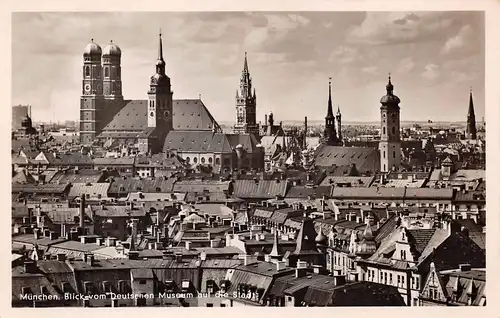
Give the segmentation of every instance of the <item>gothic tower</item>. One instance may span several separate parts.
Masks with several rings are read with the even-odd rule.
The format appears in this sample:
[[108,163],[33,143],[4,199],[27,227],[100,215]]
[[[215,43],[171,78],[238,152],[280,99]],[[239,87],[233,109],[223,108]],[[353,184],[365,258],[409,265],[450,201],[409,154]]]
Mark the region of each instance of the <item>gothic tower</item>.
[[171,85],[170,78],[165,73],[165,68],[166,64],[163,58],[162,39],[160,31],[159,38],[159,42],[158,55],[156,63],[156,72],[150,79],[150,88],[148,92],[148,127],[152,128],[156,128],[158,137],[160,139],[167,135],[173,126],[172,107],[173,92],[171,90]]
[[256,97],[255,88],[252,93],[252,80],[249,72],[247,58],[247,54],[245,51],[244,65],[241,76],[239,89],[236,93],[236,106],[237,120],[234,129],[234,133],[247,133],[257,135],[259,134],[259,128],[256,122]]
[[467,139],[477,140],[477,133],[475,115],[473,101],[472,90],[471,88],[469,100],[469,105],[467,119],[466,135]]
[[401,152],[400,129],[400,108],[399,106],[400,100],[397,96],[393,94],[394,87],[391,82],[391,78],[389,75],[389,80],[386,89],[387,93],[380,100],[381,105],[380,109],[381,113],[381,136],[379,144],[381,168],[380,172],[387,172],[395,170],[399,170],[401,162]]
[[337,136],[340,144],[342,144],[343,143],[341,127],[341,117],[340,106],[338,106],[337,113],[336,113],[337,131]]
[[116,99],[121,100],[123,99],[122,93],[121,70],[121,50],[113,41],[109,41],[111,42],[103,49],[102,59],[103,57],[103,90],[104,98],[107,99],[112,100]]
[[84,61],[83,69],[82,92],[80,107],[80,142],[83,144],[91,144],[100,133],[102,128],[101,117],[104,103],[103,90],[103,83],[101,71],[102,70],[101,61],[102,49],[97,43],[93,43],[93,38],[90,43],[85,47],[83,55]]
[[324,141],[327,145],[338,145],[338,141],[335,126],[335,117],[333,113],[332,101],[331,92],[331,79],[330,77],[329,84],[329,96],[328,103],[327,114],[325,118]]

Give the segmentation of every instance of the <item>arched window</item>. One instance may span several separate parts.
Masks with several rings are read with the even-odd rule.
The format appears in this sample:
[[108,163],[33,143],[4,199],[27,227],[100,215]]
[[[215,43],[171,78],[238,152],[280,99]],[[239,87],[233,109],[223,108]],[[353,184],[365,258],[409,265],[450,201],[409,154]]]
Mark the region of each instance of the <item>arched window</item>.
[[197,161],[198,161],[196,157],[193,159],[194,164],[195,163],[196,165]]
[[85,76],[90,76],[90,68],[91,67],[87,66],[85,68]]
[[104,75],[106,78],[109,77],[109,69],[107,66],[104,70],[104,72],[105,70]]
[[218,165],[220,165],[220,158],[216,158],[215,160],[215,164]]
[[213,161],[211,157],[209,157],[208,162],[210,164],[212,164],[212,160]]
[[205,159],[203,156],[201,159],[201,163],[204,164],[205,163]]
[[393,158],[396,158],[396,153],[397,152],[393,151]]
[[186,157],[186,159],[185,159],[187,163],[190,163],[190,157]]
[[383,151],[383,157],[385,160],[386,155],[385,151]]
[[383,127],[383,132],[384,136],[386,133],[386,129],[387,128]]
[[395,127],[392,127],[392,134],[395,134],[396,132]]

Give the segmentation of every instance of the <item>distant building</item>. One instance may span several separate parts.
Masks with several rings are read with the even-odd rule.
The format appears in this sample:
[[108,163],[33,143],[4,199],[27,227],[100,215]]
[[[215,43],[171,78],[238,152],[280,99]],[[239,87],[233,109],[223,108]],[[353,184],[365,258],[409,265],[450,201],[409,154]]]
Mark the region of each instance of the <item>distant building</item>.
[[327,115],[325,118],[325,128],[323,134],[323,140],[326,145],[333,146],[337,146],[342,145],[342,141],[339,137],[341,135],[337,133],[341,131],[340,125],[336,130],[335,123],[337,120],[339,125],[341,118],[340,111],[338,108],[337,117],[334,116],[333,111],[331,91],[331,79],[330,77],[329,86],[329,94],[327,111]]
[[20,129],[22,127],[22,123],[25,117],[29,115],[30,115],[30,106],[22,105],[12,106],[12,121],[11,130],[15,131],[16,130]]

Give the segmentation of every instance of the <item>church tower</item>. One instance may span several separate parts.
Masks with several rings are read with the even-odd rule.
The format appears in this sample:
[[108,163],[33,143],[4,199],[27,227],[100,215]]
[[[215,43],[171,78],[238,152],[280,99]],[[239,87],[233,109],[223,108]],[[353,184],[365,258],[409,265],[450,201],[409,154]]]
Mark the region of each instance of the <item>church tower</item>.
[[245,51],[244,65],[241,76],[239,89],[236,93],[236,106],[237,120],[234,129],[234,133],[246,133],[258,136],[259,132],[259,128],[256,122],[256,95],[255,88],[252,93],[252,80],[249,72],[247,58],[247,54]]
[[389,80],[386,86],[386,94],[381,98],[380,103],[382,104],[380,108],[381,114],[381,136],[379,144],[381,166],[380,171],[383,172],[395,171],[399,170],[401,162],[401,152],[400,129],[400,108],[399,106],[400,100],[397,96],[393,94],[394,87],[391,82],[391,78],[389,75]]
[[340,144],[344,143],[343,142],[341,127],[342,127],[341,122],[341,117],[340,106],[338,106],[337,113],[336,113],[337,131],[337,136]]
[[159,38],[159,42],[158,55],[156,63],[156,72],[150,79],[150,88],[148,92],[148,118],[147,123],[149,128],[157,128],[157,135],[160,139],[167,135],[172,128],[173,124],[172,109],[173,105],[172,101],[173,97],[173,93],[171,90],[171,82],[169,77],[165,73],[165,68],[166,64],[163,58],[162,39],[162,35],[160,31]]
[[109,41],[111,42],[103,49],[102,59],[103,57],[103,90],[104,98],[110,100],[115,100],[113,99],[122,100],[123,98],[122,93],[121,70],[121,50],[113,41]]
[[477,138],[477,133],[475,116],[473,100],[472,89],[471,88],[469,99],[469,105],[467,118],[466,137],[468,139],[476,140]]
[[332,99],[331,94],[331,77],[329,80],[329,97],[328,101],[327,114],[325,118],[324,141],[327,145],[338,145],[337,133],[336,132],[335,125],[335,121],[336,119],[333,113]]
[[103,91],[103,87],[101,59],[102,51],[101,47],[96,43],[92,39],[90,43],[85,47],[83,55],[84,61],[83,69],[82,92],[80,107],[80,142],[87,145],[92,143],[100,133],[102,128],[101,121],[101,116],[103,109],[104,102]]

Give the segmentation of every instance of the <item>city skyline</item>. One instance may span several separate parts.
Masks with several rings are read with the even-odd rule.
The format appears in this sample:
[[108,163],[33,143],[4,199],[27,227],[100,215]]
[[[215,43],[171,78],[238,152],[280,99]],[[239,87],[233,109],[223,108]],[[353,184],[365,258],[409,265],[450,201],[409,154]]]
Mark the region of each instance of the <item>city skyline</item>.
[[[230,12],[178,13],[157,12],[153,13],[13,13],[13,67],[13,104],[32,104],[34,121],[77,120],[79,112],[83,47],[92,39],[103,47],[112,40],[122,48],[123,95],[128,99],[146,99],[148,79],[154,72],[157,35],[160,27],[164,33],[166,70],[171,79],[175,98],[201,98],[215,117],[222,122],[235,121],[235,93],[243,64],[244,52],[248,52],[249,67],[257,93],[257,121],[263,121],[266,113],[272,110],[278,120],[293,120],[307,116],[312,120],[322,120],[326,114],[328,78],[332,76],[332,91],[334,107],[340,106],[345,122],[375,122],[379,116],[379,98],[384,95],[388,72],[392,75],[395,92],[401,99],[401,120],[464,121],[467,111],[469,88],[473,88],[477,120],[484,116],[484,12],[289,12]],[[30,71],[31,76],[16,76]],[[142,25],[138,35],[135,25]]]

